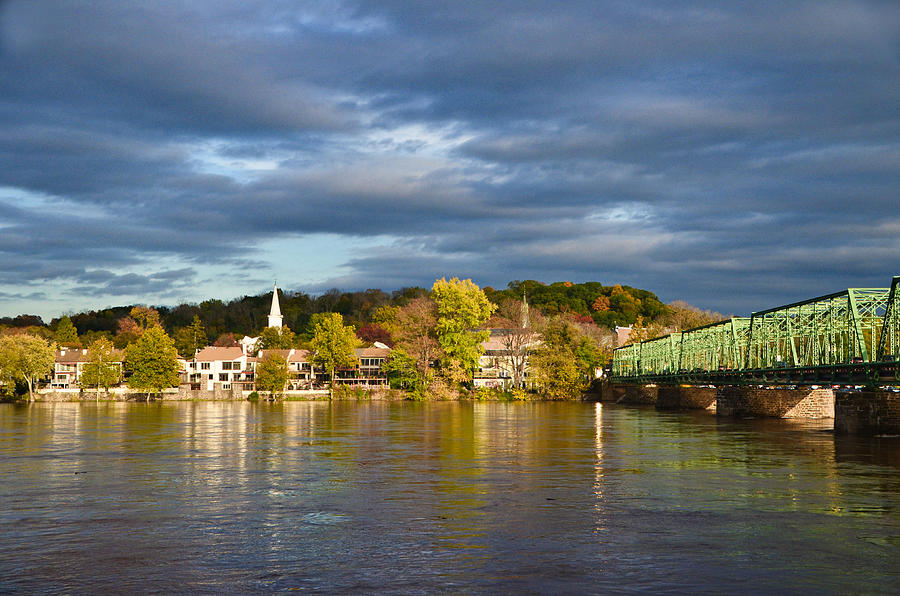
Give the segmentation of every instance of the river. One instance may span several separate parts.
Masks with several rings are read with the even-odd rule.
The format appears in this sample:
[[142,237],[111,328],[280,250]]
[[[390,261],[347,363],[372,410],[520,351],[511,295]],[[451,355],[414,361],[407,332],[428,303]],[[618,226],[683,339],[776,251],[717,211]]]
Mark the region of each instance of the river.
[[245,593],[283,591],[426,594],[445,593],[900,593],[900,439],[839,437],[822,424],[756,420],[722,420],[706,414],[660,413],[652,409],[581,403],[190,402],[0,405],[0,593]]

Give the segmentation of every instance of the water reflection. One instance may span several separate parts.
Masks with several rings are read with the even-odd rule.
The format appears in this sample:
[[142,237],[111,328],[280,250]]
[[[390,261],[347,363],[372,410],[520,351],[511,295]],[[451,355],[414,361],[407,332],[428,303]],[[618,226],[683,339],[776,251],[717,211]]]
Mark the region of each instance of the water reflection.
[[897,440],[836,437],[819,425],[756,420],[738,421],[601,404],[537,403],[398,403],[300,402],[256,404],[223,402],[123,404],[123,403],[0,405],[0,591],[126,591],[201,592],[285,590],[411,592],[458,591],[550,592],[639,590],[716,591],[758,590],[844,592],[898,580],[893,562],[900,554],[900,444]]

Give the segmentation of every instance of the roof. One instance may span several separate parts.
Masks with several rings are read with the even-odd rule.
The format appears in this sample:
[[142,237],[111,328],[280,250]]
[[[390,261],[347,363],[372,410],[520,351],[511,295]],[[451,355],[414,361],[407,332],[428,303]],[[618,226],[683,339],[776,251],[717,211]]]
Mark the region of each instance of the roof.
[[372,347],[366,348],[358,348],[354,350],[354,352],[357,358],[386,358],[390,355],[391,349]]
[[303,349],[268,349],[266,350],[260,350],[258,356],[258,360],[261,360],[265,355],[270,353],[279,355],[289,363],[306,362],[311,351]]
[[208,362],[215,361],[238,360],[244,356],[243,351],[241,347],[226,347],[208,346],[199,351],[195,357],[195,361],[204,361]]
[[[68,363],[87,362],[90,360],[87,349],[79,348],[63,348],[56,351],[55,356],[55,362],[60,363]],[[124,361],[124,350],[114,349],[111,351],[117,362],[118,361]]]

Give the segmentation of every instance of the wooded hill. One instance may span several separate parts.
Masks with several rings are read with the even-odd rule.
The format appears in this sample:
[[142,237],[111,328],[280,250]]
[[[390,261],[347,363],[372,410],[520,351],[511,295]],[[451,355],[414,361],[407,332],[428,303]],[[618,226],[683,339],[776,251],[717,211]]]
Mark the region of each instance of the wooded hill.
[[[559,282],[548,284],[533,280],[515,280],[502,290],[485,287],[484,292],[492,302],[499,304],[506,299],[522,300],[524,295],[530,307],[548,315],[571,313],[586,321],[611,330],[617,325],[627,327],[640,319],[642,325],[656,324],[660,326],[670,324],[680,308],[715,319],[718,313],[704,313],[683,303],[671,306],[662,303],[653,292],[621,285],[606,286],[598,282],[575,283]],[[280,303],[285,325],[301,336],[309,334],[309,320],[318,313],[337,312],[344,316],[346,323],[360,328],[370,323],[376,310],[384,306],[404,306],[412,300],[430,294],[427,288],[411,287],[388,293],[378,289],[348,292],[332,289],[319,296],[312,296],[303,292],[280,292]],[[169,333],[190,326],[196,315],[201,321],[209,341],[213,341],[225,334],[244,335],[258,335],[265,327],[273,293],[268,292],[255,296],[245,296],[226,302],[214,299],[195,304],[182,304],[174,307],[156,306],[162,324]],[[115,335],[120,329],[120,322],[128,316],[133,306],[122,306],[68,315],[79,336]],[[0,327],[41,326],[44,322],[32,315],[21,315],[14,318],[0,318]],[[53,319],[48,327],[54,331],[60,319]]]

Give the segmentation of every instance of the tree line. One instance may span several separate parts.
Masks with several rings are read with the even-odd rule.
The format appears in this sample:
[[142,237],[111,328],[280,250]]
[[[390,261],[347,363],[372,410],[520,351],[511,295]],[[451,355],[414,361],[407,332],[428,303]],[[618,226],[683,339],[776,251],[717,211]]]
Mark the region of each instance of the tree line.
[[[453,395],[470,387],[489,328],[502,329],[499,340],[508,354],[515,388],[523,388],[526,360],[531,368],[530,385],[552,398],[575,394],[609,358],[616,343],[614,326],[632,324],[637,339],[721,319],[723,315],[700,310],[683,303],[664,304],[651,292],[620,285],[606,286],[596,282],[543,284],[532,280],[511,282],[506,289],[480,288],[469,280],[441,279],[429,289],[414,287],[389,293],[372,289],[361,292],[330,291],[315,298],[301,292],[285,292],[279,297],[285,325],[280,329],[265,327],[273,293],[224,302],[213,300],[173,307],[120,307],[63,316],[46,325],[36,317],[23,314],[0,325],[0,337],[30,336],[42,339],[47,346],[88,347],[91,354],[107,354],[114,348],[126,350],[131,384],[152,391],[178,382],[170,364],[179,354],[187,359],[205,345],[232,346],[244,335],[260,336],[258,347],[268,351],[301,347],[311,351],[314,363],[328,370],[333,381],[335,370],[353,365],[353,348],[379,341],[394,348],[384,369],[393,385],[417,395]],[[259,363],[258,383],[276,388],[287,369],[287,362],[275,352]],[[147,361],[146,366],[162,371],[152,382],[142,381],[135,364],[140,353],[150,360],[152,355],[165,354],[168,364]],[[112,374],[98,365],[88,378],[97,391],[108,382]],[[6,374],[7,380],[21,378],[31,387],[26,374],[3,373],[16,369],[10,356],[4,369],[0,351],[0,375]]]

